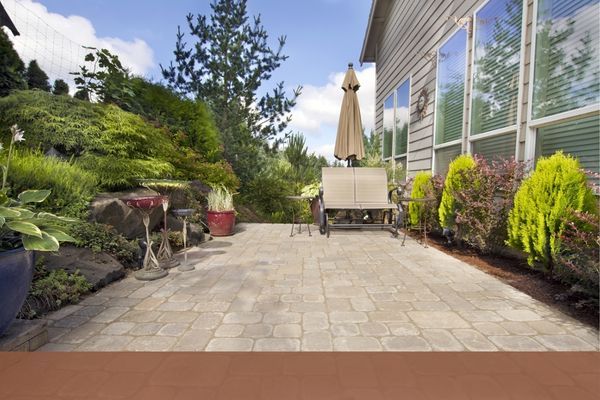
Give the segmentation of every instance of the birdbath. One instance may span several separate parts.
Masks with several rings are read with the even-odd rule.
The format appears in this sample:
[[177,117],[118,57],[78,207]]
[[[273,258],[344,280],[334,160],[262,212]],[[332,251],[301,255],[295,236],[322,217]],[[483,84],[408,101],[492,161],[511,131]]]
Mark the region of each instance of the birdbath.
[[163,195],[164,199],[162,203],[163,213],[163,228],[161,231],[161,243],[157,253],[157,258],[162,268],[169,269],[179,265],[179,263],[173,256],[173,252],[169,240],[169,230],[167,224],[167,210],[168,210],[170,201],[169,196],[164,196]]
[[189,182],[166,179],[141,179],[137,182],[142,186],[143,186],[160,194],[166,197],[166,201],[162,203],[163,209],[163,228],[161,231],[161,242],[157,254],[157,258],[162,268],[169,269],[179,265],[179,262],[173,256],[173,251],[168,239],[169,231],[167,223],[167,212],[171,202],[172,195],[177,191],[189,187]]
[[187,218],[193,215],[195,209],[173,209],[171,211],[173,215],[182,220],[183,224],[182,231],[184,262],[178,268],[178,270],[183,272],[188,271],[194,270],[196,268],[192,265],[189,265],[187,259]]
[[168,274],[168,272],[160,267],[159,263],[152,249],[152,243],[150,237],[149,225],[151,212],[157,207],[162,205],[165,200],[165,196],[158,196],[148,196],[127,198],[121,199],[128,207],[138,210],[141,213],[146,232],[146,252],[144,258],[142,269],[138,270],[134,275],[136,279],[149,281],[150,280],[160,279]]

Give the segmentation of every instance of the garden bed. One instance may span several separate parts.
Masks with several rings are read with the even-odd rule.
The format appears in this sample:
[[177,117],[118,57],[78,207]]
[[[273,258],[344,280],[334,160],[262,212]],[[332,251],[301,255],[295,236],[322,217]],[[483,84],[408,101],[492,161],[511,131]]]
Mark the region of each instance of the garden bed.
[[[494,276],[535,299],[553,307],[579,321],[597,329],[599,328],[600,309],[594,301],[580,293],[573,294],[570,290],[570,286],[544,276],[541,272],[530,269],[525,260],[491,255],[482,255],[472,248],[464,247],[460,248],[455,246],[449,247],[445,238],[430,232],[428,236],[428,244],[437,249]],[[420,238],[419,233],[414,231],[409,231],[409,235],[415,239]]]

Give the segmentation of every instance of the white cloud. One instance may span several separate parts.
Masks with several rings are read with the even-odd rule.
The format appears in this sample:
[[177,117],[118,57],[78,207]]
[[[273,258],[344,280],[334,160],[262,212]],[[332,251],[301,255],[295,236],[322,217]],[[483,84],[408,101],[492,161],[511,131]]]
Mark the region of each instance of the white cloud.
[[[292,120],[289,127],[293,130],[299,131],[308,136],[322,136],[331,133],[331,128],[336,132],[343,96],[342,83],[346,71],[330,74],[328,82],[324,86],[304,85],[301,96],[297,99],[297,103],[292,112]],[[359,100],[363,125],[368,133],[374,126],[375,102],[375,66],[370,66],[364,69],[356,71],[357,77],[361,85],[357,93]]]
[[90,51],[81,47],[81,45],[99,48],[105,48],[118,55],[123,65],[135,74],[144,75],[154,66],[154,56],[152,48],[143,40],[136,38],[130,41],[114,37],[99,37],[91,21],[81,16],[73,15],[66,16],[49,12],[45,6],[31,0],[3,0],[3,4],[19,31],[21,36],[10,36],[18,53],[26,63],[33,59],[37,59],[39,64],[52,80],[56,78],[62,78],[72,85],[72,79],[69,73],[78,70],[78,66],[82,64],[84,56]]
[[335,145],[333,143],[331,144],[325,144],[315,148],[311,150],[318,155],[321,155],[331,161],[335,158],[333,158],[334,149]]

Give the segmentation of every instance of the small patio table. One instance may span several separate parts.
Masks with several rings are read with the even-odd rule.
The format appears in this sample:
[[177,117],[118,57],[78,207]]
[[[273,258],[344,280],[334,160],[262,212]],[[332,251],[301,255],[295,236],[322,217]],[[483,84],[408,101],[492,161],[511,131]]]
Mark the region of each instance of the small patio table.
[[[302,233],[302,220],[300,216],[297,220],[295,214],[295,207],[292,207],[292,229],[291,227],[290,237],[294,237],[294,224],[298,225],[298,233]],[[287,199],[294,201],[302,202],[303,201],[307,201],[310,208],[310,204],[314,197],[315,196],[305,196],[302,195],[298,196],[286,196]],[[308,229],[309,236],[312,236],[311,233],[309,224],[305,222]]]
[[408,207],[410,202],[419,203],[423,204],[425,207],[421,207],[419,215],[419,222],[416,228],[419,232],[423,232],[424,238],[422,243],[426,249],[427,247],[427,213],[423,212],[427,203],[435,202],[435,198],[428,197],[426,198],[419,198],[401,197],[397,199],[403,207],[404,213],[403,223],[404,221],[404,233],[403,240],[401,245],[404,246],[407,232],[409,228],[408,217]]

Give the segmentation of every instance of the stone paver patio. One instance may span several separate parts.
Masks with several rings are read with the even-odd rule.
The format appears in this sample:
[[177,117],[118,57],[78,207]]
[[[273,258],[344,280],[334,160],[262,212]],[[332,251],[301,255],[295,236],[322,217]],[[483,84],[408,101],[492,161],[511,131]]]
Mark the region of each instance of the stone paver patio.
[[75,304],[48,315],[50,342],[41,349],[51,351],[325,351],[496,351],[599,350],[598,331],[582,324],[481,271],[432,248],[425,248],[409,238],[404,247],[386,231],[334,231],[329,239],[316,233],[310,238],[306,232],[289,238],[290,225],[243,224],[234,236],[216,239],[190,251],[189,258],[196,266],[196,271],[181,273],[173,269],[165,279],[144,283],[128,277]]

